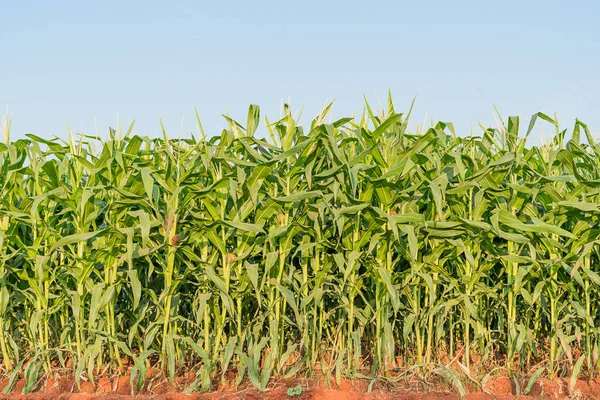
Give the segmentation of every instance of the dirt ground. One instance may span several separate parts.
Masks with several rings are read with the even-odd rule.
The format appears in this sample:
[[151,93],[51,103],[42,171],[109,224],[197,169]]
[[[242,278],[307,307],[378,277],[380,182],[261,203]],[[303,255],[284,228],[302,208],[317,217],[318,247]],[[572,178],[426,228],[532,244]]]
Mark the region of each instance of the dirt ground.
[[[238,390],[225,388],[209,393],[183,393],[168,382],[159,382],[150,389],[146,389],[144,394],[132,396],[128,377],[98,379],[97,384],[83,383],[78,389],[71,380],[64,379],[59,381],[50,379],[40,383],[37,393],[21,394],[24,384],[23,380],[17,382],[11,395],[0,395],[0,399],[14,400],[23,399],[40,400],[53,399],[76,400],[107,400],[116,399],[125,400],[132,399],[147,400],[151,399],[164,400],[197,400],[270,399],[274,400],[289,399],[299,400],[312,399],[350,400],[385,399],[414,400],[460,400],[459,393],[450,391],[423,391],[405,388],[400,388],[396,390],[376,388],[368,394],[369,380],[341,380],[340,384],[311,381],[296,381],[278,382],[265,392],[261,393],[252,388]],[[567,381],[558,379],[553,381],[541,380],[535,383],[528,395],[518,395],[515,383],[510,378],[497,378],[488,380],[483,388],[466,395],[463,399],[470,400],[549,399],[600,399],[600,381],[578,381],[570,394]],[[288,390],[298,384],[302,387],[302,393],[294,396],[287,395]],[[7,381],[0,381],[0,389],[6,385]],[[526,381],[519,385],[524,390]]]

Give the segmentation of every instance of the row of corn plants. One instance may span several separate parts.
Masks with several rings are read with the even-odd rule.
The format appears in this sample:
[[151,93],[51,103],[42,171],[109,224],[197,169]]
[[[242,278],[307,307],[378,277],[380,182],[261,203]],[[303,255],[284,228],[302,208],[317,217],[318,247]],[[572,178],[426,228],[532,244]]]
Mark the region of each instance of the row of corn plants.
[[[538,112],[524,130],[515,116],[494,128],[483,128],[480,136],[459,137],[449,122],[411,133],[407,131],[409,116],[395,111],[391,98],[386,109],[374,113],[367,103],[361,118],[330,119],[330,105],[306,127],[300,126],[286,105],[282,119],[266,123],[269,138],[255,132],[261,123],[259,108],[251,105],[245,126],[227,117],[229,128],[215,137],[202,137],[185,139],[151,138],[112,129],[106,141],[84,135],[50,140],[32,135],[12,142],[8,123],[4,143],[0,145],[0,365],[6,375],[24,369],[28,378],[51,373],[55,367],[71,367],[77,379],[92,379],[102,373],[119,373],[132,364],[132,380],[142,385],[148,366],[159,366],[172,378],[185,369],[197,372],[194,387],[207,391],[230,371],[263,390],[272,377],[319,373],[329,376],[389,376],[405,368],[448,365],[452,359],[468,371],[475,359],[479,365],[502,365],[515,373],[540,365],[549,376],[584,373],[593,378],[600,370],[598,352],[600,333],[600,147],[580,120],[568,134],[555,119]],[[526,140],[538,121],[556,130],[550,143],[529,147]]]

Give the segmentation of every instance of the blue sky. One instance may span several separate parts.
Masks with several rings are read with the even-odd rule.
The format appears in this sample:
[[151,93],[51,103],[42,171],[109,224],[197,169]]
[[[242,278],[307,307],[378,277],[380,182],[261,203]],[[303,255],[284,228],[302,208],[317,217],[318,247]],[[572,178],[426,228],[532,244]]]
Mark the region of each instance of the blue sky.
[[453,122],[461,135],[479,131],[477,123],[494,124],[493,105],[505,116],[522,114],[528,120],[533,112],[558,113],[561,125],[570,129],[576,116],[588,124],[593,131],[600,131],[600,28],[596,20],[600,12],[599,2],[529,1],[253,1],[206,2],[194,1],[2,1],[0,84],[0,107],[8,106],[13,122],[13,139],[30,132],[45,137],[65,135],[68,124],[74,132],[103,135],[118,121],[125,125],[136,118],[136,132],[155,137],[159,132],[158,115],[162,117],[170,135],[178,137],[183,122],[183,134],[196,131],[193,110],[197,106],[206,131],[213,136],[226,126],[222,112],[245,122],[248,104],[260,104],[261,110],[273,119],[279,116],[281,102],[290,100],[294,110],[303,107],[304,122],[308,122],[327,101],[335,99],[334,117],[361,113],[364,94],[375,103],[391,89],[398,109],[407,109],[413,97],[417,96],[413,122],[433,119]]

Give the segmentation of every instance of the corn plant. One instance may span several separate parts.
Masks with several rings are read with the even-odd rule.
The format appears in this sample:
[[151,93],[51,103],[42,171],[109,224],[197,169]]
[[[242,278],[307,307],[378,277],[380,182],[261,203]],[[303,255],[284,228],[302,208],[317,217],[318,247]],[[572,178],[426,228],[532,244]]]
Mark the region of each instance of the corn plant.
[[[547,114],[535,114],[524,131],[517,116],[495,128],[482,127],[481,136],[459,136],[447,121],[410,133],[409,115],[397,112],[390,97],[386,109],[375,113],[367,102],[360,118],[330,119],[330,104],[304,129],[287,104],[279,121],[264,120],[268,140],[260,132],[260,109],[251,105],[245,125],[226,116],[228,128],[213,137],[198,137],[171,139],[163,127],[161,139],[135,134],[133,123],[126,131],[111,129],[106,140],[88,136],[46,139],[33,135],[10,141],[10,121],[4,124],[4,143],[0,144],[0,349],[2,371],[10,373],[29,360],[27,375],[32,381],[58,364],[74,366],[77,381],[104,373],[125,373],[125,358],[133,361],[132,376],[140,389],[149,366],[161,367],[171,379],[188,368],[199,371],[193,387],[207,390],[233,369],[238,383],[245,379],[264,390],[272,377],[317,373],[336,378],[367,373],[385,375],[408,365],[426,368],[458,359],[466,370],[476,360],[483,367],[501,362],[513,374],[543,362],[548,375],[567,375],[581,368],[592,378],[599,370],[600,230],[600,146],[580,120],[570,134]],[[528,147],[528,137],[539,122],[555,127],[552,141]]]

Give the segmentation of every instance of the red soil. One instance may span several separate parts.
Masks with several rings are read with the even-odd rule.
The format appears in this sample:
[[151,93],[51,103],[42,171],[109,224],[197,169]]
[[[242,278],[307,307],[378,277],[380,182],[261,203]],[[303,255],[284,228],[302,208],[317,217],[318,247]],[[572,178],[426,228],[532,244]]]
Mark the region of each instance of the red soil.
[[[231,386],[223,387],[218,391],[207,393],[182,393],[183,388],[193,381],[193,377],[185,376],[178,378],[174,384],[158,377],[160,376],[149,370],[146,383],[141,394],[132,397],[130,376],[98,378],[94,385],[90,382],[81,382],[78,388],[72,379],[48,379],[40,384],[37,392],[29,394],[20,394],[25,384],[23,379],[17,381],[11,395],[0,395],[0,399],[15,400],[48,400],[52,399],[73,400],[110,400],[114,399],[127,400],[131,399],[146,400],[199,400],[268,399],[277,400],[290,399],[297,400],[320,399],[343,400],[397,399],[402,400],[459,400],[460,396],[454,392],[425,392],[417,390],[401,389],[395,391],[376,386],[372,393],[367,393],[369,384],[368,380],[346,380],[342,379],[339,386],[334,383],[329,385],[318,381],[282,381],[263,393],[250,388],[236,390]],[[577,381],[572,393],[569,393],[569,386],[567,381],[559,379],[553,381],[540,380],[533,385],[529,394],[517,396],[515,382],[508,378],[489,379],[483,388],[485,392],[475,392],[465,395],[464,400],[561,399],[575,398],[580,399],[600,399],[600,381]],[[287,389],[299,384],[304,388],[300,395],[291,397],[287,394]],[[521,392],[526,388],[527,383],[524,379],[519,385]],[[4,378],[0,383],[0,391],[7,385],[8,381]]]

